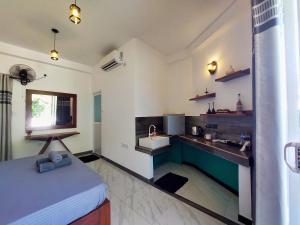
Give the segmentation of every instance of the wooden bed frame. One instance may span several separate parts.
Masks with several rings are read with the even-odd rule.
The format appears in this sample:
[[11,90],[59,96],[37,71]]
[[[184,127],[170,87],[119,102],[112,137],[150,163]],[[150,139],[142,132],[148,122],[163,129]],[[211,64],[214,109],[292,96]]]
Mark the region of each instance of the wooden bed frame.
[[100,206],[88,214],[69,224],[70,225],[109,225],[111,224],[110,211],[110,202],[107,198]]

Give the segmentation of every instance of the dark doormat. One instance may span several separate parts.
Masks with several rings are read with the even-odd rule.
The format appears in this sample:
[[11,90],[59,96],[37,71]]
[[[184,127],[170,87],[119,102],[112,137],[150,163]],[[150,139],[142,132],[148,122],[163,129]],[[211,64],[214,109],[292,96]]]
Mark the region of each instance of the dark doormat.
[[79,157],[80,160],[85,163],[91,162],[97,160],[101,158],[99,157],[98,156],[94,154],[92,154],[88,155]]
[[170,193],[174,193],[182,187],[188,180],[188,178],[171,173],[168,173],[156,181],[155,180],[155,185],[159,186],[162,189]]

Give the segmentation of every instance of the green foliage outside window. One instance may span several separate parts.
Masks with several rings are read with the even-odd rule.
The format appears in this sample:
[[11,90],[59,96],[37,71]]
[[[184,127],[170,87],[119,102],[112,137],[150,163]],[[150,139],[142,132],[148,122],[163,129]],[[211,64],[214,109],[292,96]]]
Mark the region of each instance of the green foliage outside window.
[[41,99],[37,98],[37,99],[32,100],[32,117],[40,117],[43,112],[44,112],[45,108],[45,104],[42,100],[41,102]]

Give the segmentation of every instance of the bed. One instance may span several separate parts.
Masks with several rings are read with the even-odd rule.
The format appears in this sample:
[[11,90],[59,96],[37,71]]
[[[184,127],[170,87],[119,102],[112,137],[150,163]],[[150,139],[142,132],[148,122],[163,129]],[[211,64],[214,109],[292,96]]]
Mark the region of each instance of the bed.
[[78,159],[67,152],[62,152],[68,154],[72,159],[72,165],[61,168],[42,174],[36,172],[35,161],[47,155],[42,155],[9,161],[0,163],[0,225],[58,225],[64,225],[68,224],[75,225],[110,225],[110,203],[106,198],[107,190],[107,186],[99,175],[94,172]]

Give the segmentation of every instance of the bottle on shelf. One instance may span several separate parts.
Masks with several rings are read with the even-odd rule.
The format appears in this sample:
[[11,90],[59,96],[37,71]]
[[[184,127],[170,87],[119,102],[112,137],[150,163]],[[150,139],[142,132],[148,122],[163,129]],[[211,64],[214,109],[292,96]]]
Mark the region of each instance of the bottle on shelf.
[[212,106],[213,104],[211,112],[212,114],[216,114],[216,112],[214,107],[214,103],[213,101]]
[[243,105],[241,101],[241,95],[239,92],[238,96],[238,100],[236,104],[236,108],[237,114],[243,114]]
[[208,103],[209,107],[208,112],[207,110],[207,114],[211,114],[212,112],[210,108],[210,103]]

